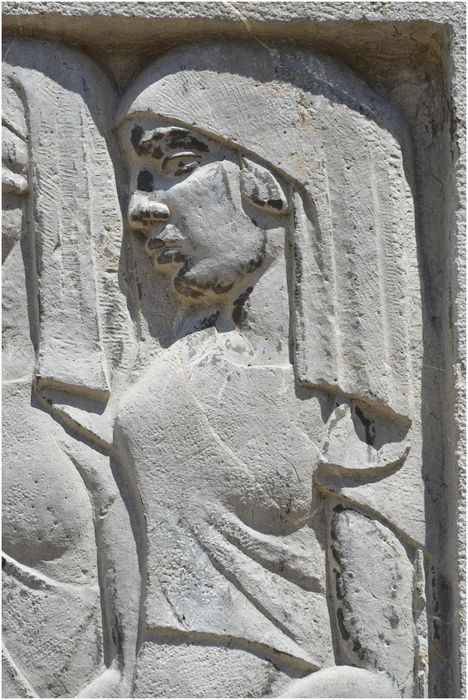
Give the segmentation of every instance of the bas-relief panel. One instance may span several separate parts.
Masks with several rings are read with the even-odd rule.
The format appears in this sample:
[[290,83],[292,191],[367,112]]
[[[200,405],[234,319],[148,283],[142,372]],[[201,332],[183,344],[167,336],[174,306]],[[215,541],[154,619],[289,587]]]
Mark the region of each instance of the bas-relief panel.
[[425,594],[432,553],[426,549],[420,425],[421,305],[416,248],[411,143],[402,115],[340,61],[312,51],[232,41],[187,44],[154,61],[119,96],[102,70],[79,50],[46,40],[5,40],[3,125],[4,489],[4,696],[152,697],[157,696],[424,697],[427,693],[434,601]]

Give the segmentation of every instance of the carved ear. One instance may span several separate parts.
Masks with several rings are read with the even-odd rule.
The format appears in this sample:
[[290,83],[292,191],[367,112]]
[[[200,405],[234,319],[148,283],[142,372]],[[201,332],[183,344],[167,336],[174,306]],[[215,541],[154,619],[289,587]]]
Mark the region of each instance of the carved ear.
[[278,181],[269,170],[241,156],[241,193],[251,204],[266,212],[281,215],[287,214],[290,208],[282,187]]

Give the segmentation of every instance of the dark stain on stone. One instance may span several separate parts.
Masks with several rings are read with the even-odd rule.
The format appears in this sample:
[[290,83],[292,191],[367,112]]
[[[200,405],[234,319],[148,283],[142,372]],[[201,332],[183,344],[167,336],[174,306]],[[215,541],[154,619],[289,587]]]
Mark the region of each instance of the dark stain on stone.
[[199,298],[203,296],[203,291],[211,291],[219,295],[228,292],[232,287],[234,283],[224,284],[220,282],[203,284],[199,282],[196,286],[201,290],[195,289],[184,281],[183,276],[190,268],[193,262],[189,259],[185,258],[185,264],[181,269],[174,281],[174,285],[176,289],[180,294],[194,298]]
[[353,642],[353,652],[355,652],[361,661],[365,659],[366,657],[366,651],[363,649],[361,644],[357,638]]
[[[220,282],[217,283],[211,286],[211,288],[214,292],[216,294],[222,294],[227,292],[232,288],[233,284],[233,283],[226,284],[226,285]],[[206,289],[210,289],[210,285],[207,285]]]
[[236,325],[240,326],[246,321],[247,313],[244,306],[248,299],[254,287],[248,287],[234,302],[234,308],[232,314],[232,319]]
[[162,148],[158,145],[153,147],[151,155],[152,155],[152,157],[158,160],[162,158],[163,156],[163,152]]
[[361,649],[362,651],[362,646],[360,642],[357,639],[353,641],[353,651],[358,653]]
[[145,138],[143,129],[140,125],[136,125],[133,129],[131,135],[131,141],[135,150],[138,155],[150,155],[157,159],[161,158],[163,156],[163,152],[159,143],[162,139],[162,133],[155,132]]
[[174,280],[174,287],[181,295],[195,299],[198,299],[203,296],[203,293],[194,289],[183,280],[182,275],[188,270],[190,262],[187,259],[185,263],[177,275]]
[[[219,315],[219,312],[216,312],[204,319],[198,324],[196,325],[196,329],[199,330],[208,329],[206,328],[214,327],[216,323],[217,319]],[[228,382],[230,378],[228,376],[227,380]]]
[[344,641],[348,641],[350,637],[350,635],[346,628],[346,627],[344,623],[344,617],[342,609],[339,607],[337,610],[337,619],[340,632],[341,635]]
[[338,600],[343,600],[344,596],[343,586],[342,581],[341,575],[339,571],[335,570],[335,582],[336,596]]
[[148,250],[158,250],[164,247],[165,245],[164,241],[158,238],[156,238],[152,236],[150,236],[147,241],[146,246]]
[[247,263],[246,270],[247,274],[252,272],[260,267],[263,261],[263,255],[261,255],[256,259],[252,259]]
[[232,318],[235,324],[240,327],[242,325],[246,318],[246,314],[245,310],[241,307],[234,307],[232,314]]
[[338,564],[341,564],[342,559],[339,551],[336,547],[336,546],[332,544],[331,547],[331,552],[335,560]]
[[267,205],[279,211],[283,209],[283,203],[281,199],[270,199],[267,201]]
[[180,263],[181,262],[185,262],[185,257],[182,253],[178,252],[173,253],[169,251],[163,251],[158,255],[157,260],[159,264],[168,264],[176,262]]
[[245,273],[250,273],[261,267],[265,258],[266,254],[266,237],[264,236],[261,244],[261,248],[259,251],[258,255],[255,259],[253,258],[248,262],[245,268]]
[[255,193],[255,190],[251,193],[250,198],[253,203],[260,207],[264,207],[265,206],[265,202],[258,197]]
[[131,214],[131,221],[137,223],[137,222],[141,223],[146,226],[152,222],[152,216],[145,212],[136,213],[138,212]]
[[184,129],[174,129],[169,134],[166,139],[167,146],[172,149],[180,148],[195,149],[201,152],[206,152],[209,150],[207,144],[203,142],[195,136]]
[[198,166],[200,158],[199,156],[196,156],[194,161],[187,164],[183,164],[179,163],[180,168],[179,166],[177,169],[174,173],[175,176],[179,176],[182,175],[187,174],[192,171]]
[[243,306],[248,299],[250,295],[254,288],[250,286],[241,294],[239,296],[234,302],[234,305],[239,306]]
[[333,509],[335,513],[340,513],[345,511],[346,510],[347,510],[343,505],[339,503]]
[[368,419],[364,414],[360,408],[357,404],[355,407],[355,412],[357,416],[363,425],[365,430],[366,438],[366,443],[369,445],[373,445],[375,441],[375,426],[372,420]]
[[143,134],[143,128],[139,125],[135,125],[131,133],[131,142],[135,150],[139,155],[140,151],[139,148],[140,146],[140,140]]
[[146,192],[153,192],[153,177],[151,173],[147,170],[143,170],[138,173],[137,186],[138,190]]

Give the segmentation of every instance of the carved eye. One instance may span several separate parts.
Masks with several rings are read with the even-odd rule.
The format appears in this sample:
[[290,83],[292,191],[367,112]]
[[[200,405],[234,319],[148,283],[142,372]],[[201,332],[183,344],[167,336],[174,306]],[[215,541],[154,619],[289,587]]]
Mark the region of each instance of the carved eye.
[[192,151],[186,151],[173,154],[164,158],[161,165],[162,170],[167,174],[175,176],[182,176],[187,174],[194,170],[198,166],[202,156]]

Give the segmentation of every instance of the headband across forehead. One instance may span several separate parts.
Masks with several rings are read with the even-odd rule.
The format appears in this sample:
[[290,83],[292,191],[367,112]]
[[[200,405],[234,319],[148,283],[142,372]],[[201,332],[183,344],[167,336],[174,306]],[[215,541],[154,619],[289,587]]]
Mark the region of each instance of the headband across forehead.
[[412,194],[405,172],[410,159],[407,130],[398,112],[341,62],[310,51],[268,47],[252,42],[211,42],[192,44],[176,50],[150,64],[131,86],[120,105],[117,116],[118,127],[127,120],[153,116],[200,131],[264,161],[295,184],[294,297],[295,370],[297,382],[383,406],[402,416],[411,416],[411,378],[410,335],[413,294],[410,275],[417,274]]

